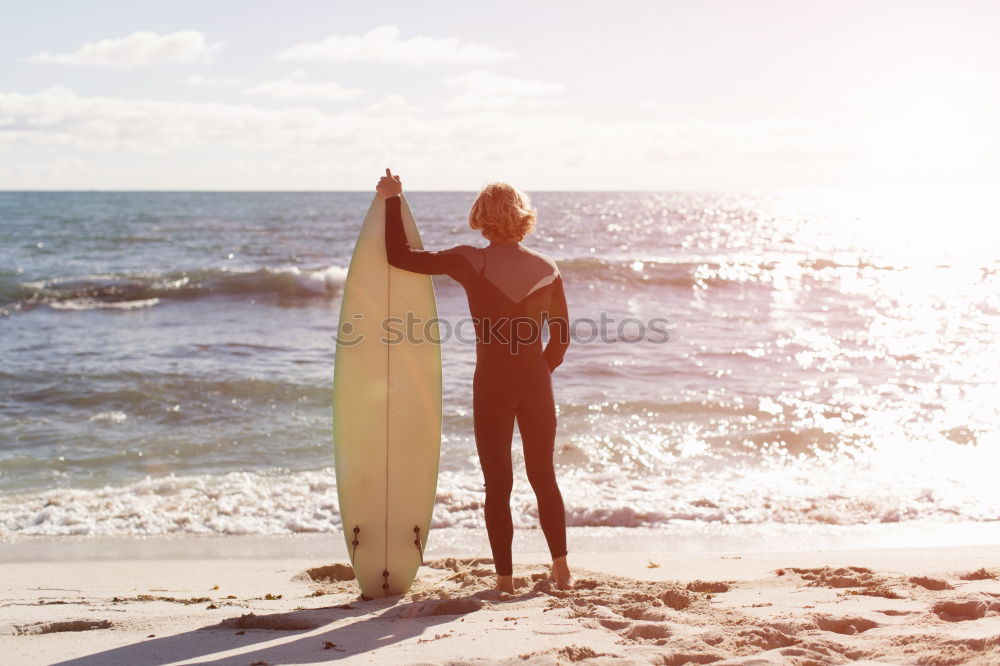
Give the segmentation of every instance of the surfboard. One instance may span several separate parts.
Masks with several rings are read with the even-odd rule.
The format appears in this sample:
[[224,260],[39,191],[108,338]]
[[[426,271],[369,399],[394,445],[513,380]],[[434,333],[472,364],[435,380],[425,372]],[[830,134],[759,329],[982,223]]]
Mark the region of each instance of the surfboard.
[[[422,562],[433,512],[440,454],[442,390],[440,349],[432,278],[392,267],[387,262],[384,243],[385,203],[375,197],[359,231],[344,287],[336,345],[333,398],[333,425],[334,457],[340,514],[348,553],[363,595],[372,598],[406,594]],[[404,228],[411,247],[423,248],[408,204],[403,199],[401,209]]]

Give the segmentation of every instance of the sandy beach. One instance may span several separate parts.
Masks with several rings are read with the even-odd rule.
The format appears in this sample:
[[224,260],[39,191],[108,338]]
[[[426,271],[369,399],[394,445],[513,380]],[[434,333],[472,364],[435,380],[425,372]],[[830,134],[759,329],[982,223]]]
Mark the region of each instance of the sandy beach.
[[561,592],[548,579],[545,552],[518,552],[515,556],[516,595],[494,592],[491,561],[456,550],[452,555],[430,552],[411,591],[403,597],[364,601],[358,591],[343,557],[304,556],[332,538],[316,536],[278,542],[192,539],[165,549],[162,543],[117,542],[62,544],[24,541],[3,545],[6,563],[0,570],[0,646],[5,664],[301,664],[324,663],[425,664],[772,664],[890,663],[895,664],[1000,664],[1000,546],[877,548],[783,552],[607,552],[571,553],[577,587]]

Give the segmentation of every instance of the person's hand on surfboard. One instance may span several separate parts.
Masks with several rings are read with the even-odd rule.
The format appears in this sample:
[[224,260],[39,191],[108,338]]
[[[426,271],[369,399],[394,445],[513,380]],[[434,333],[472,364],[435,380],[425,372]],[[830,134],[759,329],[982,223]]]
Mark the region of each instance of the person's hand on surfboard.
[[400,195],[402,192],[402,185],[399,176],[391,174],[390,168],[386,168],[386,175],[380,179],[376,187],[377,195],[383,200],[391,197]]

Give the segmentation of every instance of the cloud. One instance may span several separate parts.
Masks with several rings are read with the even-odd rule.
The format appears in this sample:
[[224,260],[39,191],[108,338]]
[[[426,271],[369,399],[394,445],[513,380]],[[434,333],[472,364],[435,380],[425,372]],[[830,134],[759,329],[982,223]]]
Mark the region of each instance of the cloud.
[[408,39],[399,39],[400,31],[396,26],[387,25],[375,28],[362,35],[333,35],[321,41],[298,43],[278,53],[275,58],[283,61],[328,62],[339,63],[357,61],[419,65],[434,63],[484,64],[516,57],[512,53],[474,42],[463,42],[455,38],[438,38],[419,36]]
[[412,104],[401,95],[393,93],[388,95],[382,99],[368,105],[365,110],[370,113],[384,114],[397,113],[420,113],[424,111],[424,107],[418,105]]
[[678,105],[674,103],[647,100],[638,104],[638,109],[642,111],[658,112],[675,111],[679,111]]
[[[648,189],[746,186],[751,176],[767,184],[774,173],[791,174],[805,183],[824,174],[836,176],[863,163],[865,146],[834,128],[785,118],[753,123],[720,123],[629,118],[616,121],[589,118],[559,109],[480,110],[441,115],[414,113],[402,97],[384,98],[376,113],[370,106],[330,113],[305,106],[267,108],[246,104],[178,102],[83,96],[64,88],[53,88],[35,94],[0,93],[0,153],[8,164],[29,155],[52,159],[79,156],[98,166],[57,181],[25,176],[15,182],[21,187],[117,187],[162,187],[317,188],[336,181],[339,187],[369,187],[365,173],[377,174],[390,159],[413,187],[474,187],[484,180],[508,173],[525,187],[574,189],[627,187]],[[220,170],[237,155],[249,165],[247,174],[227,174]]]
[[364,91],[358,89],[346,88],[335,82],[316,83],[303,81],[299,76],[287,79],[269,81],[245,89],[244,92],[248,94],[260,95],[283,100],[347,100],[354,99],[362,95]]
[[243,79],[237,78],[211,77],[199,75],[191,75],[178,80],[178,82],[184,85],[195,87],[208,86],[232,86],[240,84]]
[[85,44],[73,53],[58,53],[42,52],[26,58],[27,62],[56,64],[85,67],[105,67],[126,69],[149,65],[172,63],[190,63],[205,60],[215,51],[221,48],[221,44],[210,44],[201,32],[190,30],[183,30],[167,34],[161,34],[149,31],[139,31],[120,38],[109,38]]
[[[55,87],[35,94],[0,93],[0,146],[18,144],[77,148],[102,151],[164,152],[187,146],[267,146],[289,148],[304,142],[313,142],[317,145],[362,144],[365,136],[388,134],[375,118],[358,111],[328,113],[312,108],[299,106],[279,109],[264,108],[247,104],[160,101],[84,96],[62,87]],[[393,129],[400,134],[422,131],[427,122],[416,123],[403,116],[394,119]]]
[[469,109],[497,108],[510,105],[541,104],[551,104],[554,100],[544,99],[564,92],[564,87],[559,83],[524,80],[516,77],[499,75],[483,70],[475,70],[464,74],[445,78],[444,84],[462,91],[447,103],[448,108],[460,110]]

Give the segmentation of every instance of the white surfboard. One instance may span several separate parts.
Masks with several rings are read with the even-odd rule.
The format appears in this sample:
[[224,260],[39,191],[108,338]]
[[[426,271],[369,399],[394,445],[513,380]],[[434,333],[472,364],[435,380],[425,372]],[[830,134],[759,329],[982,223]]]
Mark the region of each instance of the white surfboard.
[[[363,595],[370,598],[406,594],[422,561],[434,505],[440,453],[441,415],[441,361],[434,292],[431,277],[393,268],[387,262],[384,243],[385,203],[376,197],[371,205],[358,236],[343,293],[335,361],[333,401],[333,422],[336,478],[341,517],[349,555]],[[404,228],[411,247],[423,248],[408,204],[403,200],[401,208]]]

